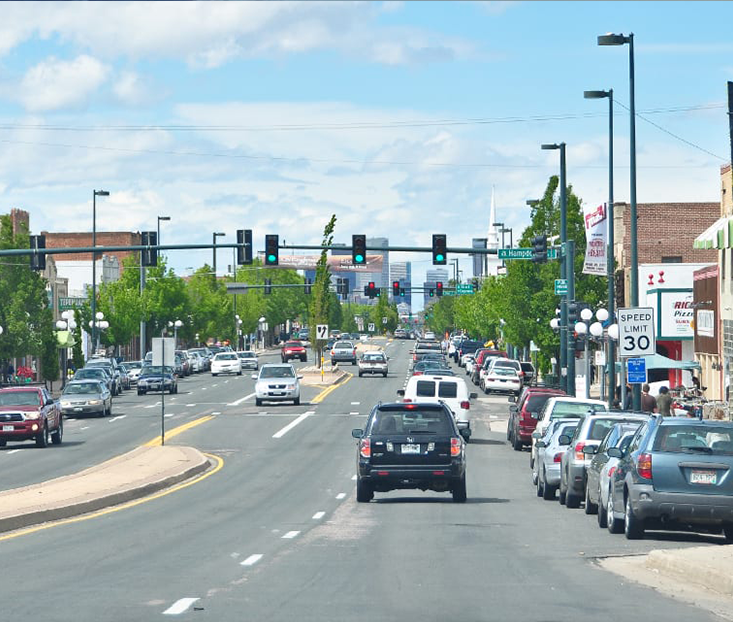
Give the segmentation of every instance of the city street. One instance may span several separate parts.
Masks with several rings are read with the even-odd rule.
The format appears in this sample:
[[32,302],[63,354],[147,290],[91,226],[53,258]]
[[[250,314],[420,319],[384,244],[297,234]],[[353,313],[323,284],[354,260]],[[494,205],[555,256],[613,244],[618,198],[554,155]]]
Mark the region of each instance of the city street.
[[[391,358],[389,378],[352,376],[319,399],[320,389],[306,386],[300,407],[276,403],[255,407],[250,376],[212,378],[208,373],[182,380],[178,396],[164,396],[169,430],[207,415],[214,417],[175,436],[170,443],[192,446],[223,459],[223,468],[212,476],[172,494],[92,518],[0,540],[0,557],[13,561],[13,581],[4,581],[0,590],[5,620],[150,620],[165,615],[222,621],[349,620],[578,620],[602,616],[695,621],[715,619],[711,614],[599,569],[598,558],[646,553],[652,549],[722,544],[722,537],[651,533],[635,543],[597,528],[595,518],[537,498],[530,477],[527,452],[514,452],[501,429],[509,408],[505,397],[479,397],[472,406],[474,435],[468,449],[468,503],[455,505],[448,494],[405,491],[377,494],[370,504],[356,504],[354,491],[355,449],[350,429],[361,427],[376,400],[390,401],[405,383],[411,341],[389,341],[385,350]],[[43,450],[13,444],[0,450],[4,490],[74,472],[153,439],[160,431],[160,396],[139,396],[129,392],[114,401],[113,418],[68,420],[64,445]],[[274,352],[261,360],[276,360]]]

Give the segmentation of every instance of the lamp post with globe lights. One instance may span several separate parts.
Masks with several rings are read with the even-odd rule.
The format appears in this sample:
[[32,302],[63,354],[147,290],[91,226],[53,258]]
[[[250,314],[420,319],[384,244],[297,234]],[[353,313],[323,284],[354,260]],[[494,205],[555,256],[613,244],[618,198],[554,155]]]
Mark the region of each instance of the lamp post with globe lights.
[[90,320],[88,324],[91,330],[92,338],[94,341],[94,337],[96,334],[96,342],[93,341],[92,345],[93,350],[93,354],[96,353],[99,348],[100,342],[100,331],[109,328],[109,322],[104,319],[104,313],[100,311],[95,313],[95,319]]
[[183,322],[179,319],[176,319],[178,320],[168,322],[168,327],[173,328],[174,330],[174,340],[175,348],[176,350],[178,345],[177,342],[177,330],[183,326]]
[[[60,331],[71,331],[75,329],[77,325],[74,316],[74,312],[71,310],[67,310],[61,313],[62,318],[56,322],[56,328]],[[62,389],[65,387],[68,376],[68,346],[60,349],[62,356],[61,366],[62,372]]]

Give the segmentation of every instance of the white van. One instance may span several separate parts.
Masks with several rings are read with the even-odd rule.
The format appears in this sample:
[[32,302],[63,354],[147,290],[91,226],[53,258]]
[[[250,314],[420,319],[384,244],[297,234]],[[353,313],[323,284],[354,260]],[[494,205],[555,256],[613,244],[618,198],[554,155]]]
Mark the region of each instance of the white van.
[[476,393],[468,393],[466,382],[460,377],[429,375],[411,376],[404,390],[398,390],[397,394],[403,397],[404,402],[433,402],[442,401],[450,408],[459,427],[470,429],[469,411],[470,407],[470,400],[477,397]]

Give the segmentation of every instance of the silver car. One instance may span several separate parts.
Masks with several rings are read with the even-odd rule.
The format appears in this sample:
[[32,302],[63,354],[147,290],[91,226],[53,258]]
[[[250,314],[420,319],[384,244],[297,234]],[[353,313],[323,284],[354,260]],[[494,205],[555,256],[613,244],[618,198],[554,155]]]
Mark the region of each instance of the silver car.
[[386,355],[382,352],[365,352],[359,360],[358,364],[359,370],[358,374],[360,378],[365,374],[380,374],[386,378],[388,374],[388,364]]
[[60,403],[63,416],[92,414],[100,416],[111,416],[112,402],[112,394],[105,383],[95,380],[73,380],[68,382],[60,397]]
[[265,364],[260,369],[259,374],[252,374],[252,378],[256,380],[255,389],[255,404],[260,407],[264,401],[293,401],[296,406],[300,404],[300,385],[299,381],[303,377],[296,374],[295,369],[289,362],[282,364]]
[[250,369],[259,370],[259,364],[257,356],[254,351],[249,350],[247,351],[238,351],[237,356],[239,357],[242,369]]
[[537,495],[546,500],[553,500],[560,483],[560,462],[564,448],[559,443],[559,437],[564,436],[572,436],[580,419],[572,418],[570,419],[559,419],[553,420],[543,436],[538,432],[533,433],[532,437],[536,439],[537,457],[534,464],[532,477],[537,489]]

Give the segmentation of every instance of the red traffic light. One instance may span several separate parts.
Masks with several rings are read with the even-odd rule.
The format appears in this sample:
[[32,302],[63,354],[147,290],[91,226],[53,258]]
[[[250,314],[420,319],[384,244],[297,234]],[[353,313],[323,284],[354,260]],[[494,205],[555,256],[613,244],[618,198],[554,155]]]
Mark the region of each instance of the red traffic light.
[[443,283],[439,281],[437,282],[436,283],[436,292],[437,296],[442,296],[443,294]]
[[400,284],[399,280],[395,280],[392,284],[393,290],[393,296],[396,296],[395,297],[400,295]]

